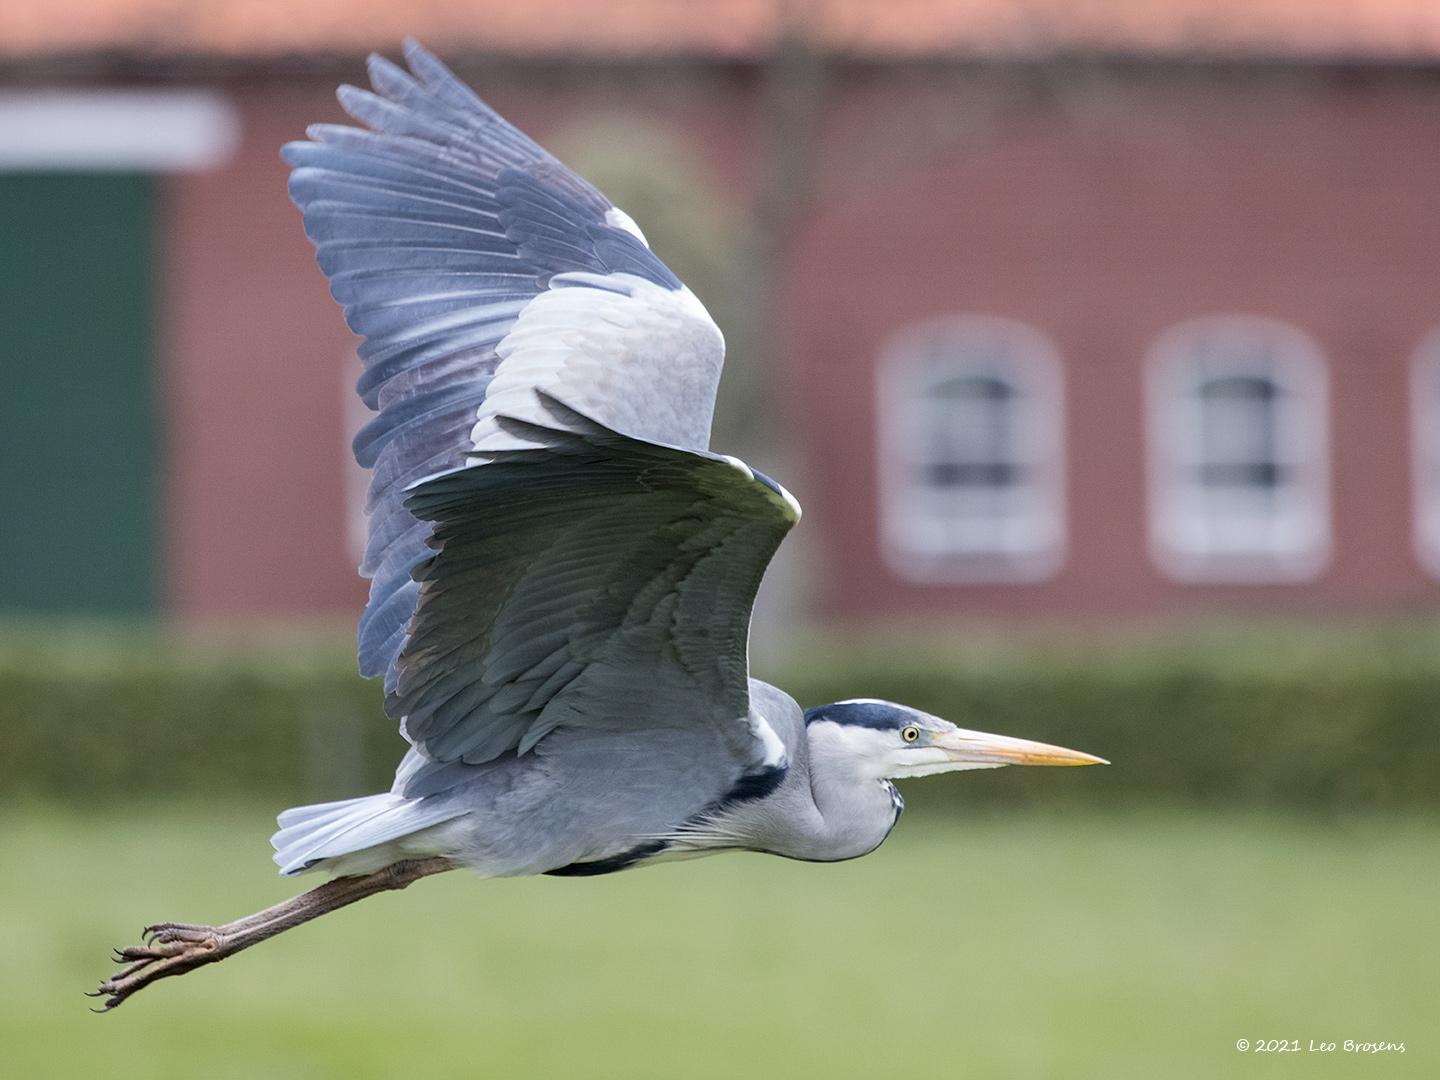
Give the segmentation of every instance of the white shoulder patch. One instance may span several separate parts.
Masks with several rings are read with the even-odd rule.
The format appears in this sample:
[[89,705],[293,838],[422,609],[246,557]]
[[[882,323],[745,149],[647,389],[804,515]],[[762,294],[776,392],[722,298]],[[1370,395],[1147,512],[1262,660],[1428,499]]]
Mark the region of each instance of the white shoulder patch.
[[797,522],[801,519],[803,512],[801,506],[796,498],[782,485],[777,480],[776,485],[782,498],[793,513]]
[[754,474],[750,467],[739,458],[729,455],[720,455],[721,459],[739,471],[749,479],[754,480]]
[[752,710],[749,717],[751,732],[761,744],[764,752],[763,767],[768,768],[788,765],[788,755],[783,742],[773,728],[765,718]]
[[621,229],[630,233],[648,247],[648,241],[636,222],[626,213],[617,207],[611,207],[606,213],[605,218],[606,224],[612,227]]

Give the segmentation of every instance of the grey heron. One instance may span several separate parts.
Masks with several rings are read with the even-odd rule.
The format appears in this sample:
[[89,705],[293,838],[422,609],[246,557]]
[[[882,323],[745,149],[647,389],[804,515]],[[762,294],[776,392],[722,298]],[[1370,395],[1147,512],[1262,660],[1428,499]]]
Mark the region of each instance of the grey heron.
[[432,54],[407,43],[408,71],[376,55],[368,63],[373,90],[341,87],[339,101],[361,127],[318,125],[284,148],[292,197],[350,327],[364,339],[358,392],[376,415],[353,444],[359,462],[373,471],[363,572],[372,584],[358,634],[361,673],[383,678],[384,704],[410,744],[389,792],[283,811],[273,843],[282,874],[329,873],[327,883],[267,910],[220,926],[163,923],[150,927],[96,992],[111,1009],[151,982],[211,963],[360,898],[461,866],[484,876],[604,874],[683,856],[742,850],[824,863],[862,856],[882,844],[904,808],[893,779],[1010,765],[1086,765],[1103,759],[1055,746],[969,730],[903,705],[863,698],[804,709],[782,691],[748,676],[751,607],[768,561],[801,514],[795,498],[763,473],[706,448],[725,345],[700,302],[652,252],[636,222],[483,103]]

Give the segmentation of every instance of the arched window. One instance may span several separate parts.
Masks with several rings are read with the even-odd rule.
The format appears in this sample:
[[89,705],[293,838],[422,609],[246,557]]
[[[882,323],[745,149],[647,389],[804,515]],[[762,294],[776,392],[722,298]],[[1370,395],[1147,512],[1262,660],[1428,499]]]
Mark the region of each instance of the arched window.
[[1302,581],[1322,572],[1331,548],[1326,372],[1319,350],[1300,332],[1272,320],[1241,316],[1217,316],[1190,321],[1171,330],[1152,349],[1148,373],[1148,422],[1151,550],[1161,570],[1180,580],[1227,582]]
[[1440,331],[1436,331],[1425,340],[1417,351],[1412,370],[1411,393],[1411,432],[1413,497],[1413,525],[1416,554],[1422,566],[1434,577],[1440,577]]
[[1061,375],[1055,352],[1043,336],[1020,324],[994,317],[958,316],[927,321],[905,329],[885,348],[879,368],[879,425],[881,537],[887,562],[899,575],[917,580],[957,582],[1026,582],[1052,576],[1063,559],[1065,539]]

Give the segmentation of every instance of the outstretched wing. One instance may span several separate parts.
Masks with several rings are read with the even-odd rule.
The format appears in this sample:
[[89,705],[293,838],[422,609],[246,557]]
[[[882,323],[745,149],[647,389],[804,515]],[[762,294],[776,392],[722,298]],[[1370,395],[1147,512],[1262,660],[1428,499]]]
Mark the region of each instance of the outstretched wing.
[[416,571],[420,599],[396,664],[397,677],[385,703],[415,747],[396,786],[407,795],[436,790],[461,771],[445,763],[480,764],[510,750],[524,754],[556,727],[635,732],[690,728],[719,744],[739,773],[777,763],[784,751],[774,733],[749,716],[747,638],[753,601],[765,567],[800,513],[793,498],[772,481],[734,459],[636,440],[593,422],[543,393],[538,398],[544,420],[522,421],[500,416],[497,425],[535,448],[496,452],[488,463],[427,479],[414,488],[406,503],[418,519],[433,524],[432,557]]
[[427,556],[428,527],[404,507],[404,490],[419,478],[463,465],[469,452],[515,446],[496,415],[540,420],[533,390],[545,388],[606,425],[642,439],[704,449],[723,357],[723,337],[702,306],[649,249],[636,225],[597,191],[496,114],[432,55],[412,41],[406,45],[409,73],[377,56],[368,63],[374,92],[342,86],[338,97],[348,113],[370,129],[318,124],[282,152],[293,167],[289,190],[351,329],[365,337],[358,391],[377,415],[355,440],[356,458],[374,471],[368,497],[369,534],[361,569],[373,582],[359,632],[361,670],[367,677],[384,673],[393,689],[393,665],[417,597],[410,570]]

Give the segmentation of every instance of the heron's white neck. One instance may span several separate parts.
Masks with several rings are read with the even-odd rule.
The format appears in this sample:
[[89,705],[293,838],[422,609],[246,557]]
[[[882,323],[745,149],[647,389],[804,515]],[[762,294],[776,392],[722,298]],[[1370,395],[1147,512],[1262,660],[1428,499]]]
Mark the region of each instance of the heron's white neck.
[[884,763],[863,749],[869,745],[863,734],[878,734],[825,721],[816,721],[807,726],[809,780],[814,801],[823,819],[823,836],[818,838],[830,851],[825,858],[840,859],[854,857],[872,850],[885,839],[898,817],[899,807],[892,785],[885,778]]

